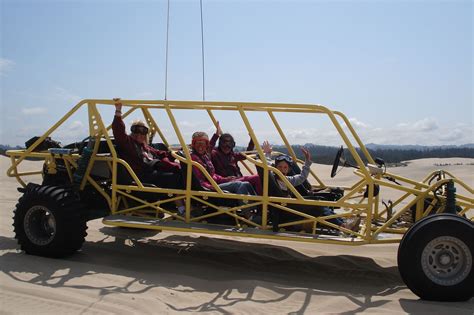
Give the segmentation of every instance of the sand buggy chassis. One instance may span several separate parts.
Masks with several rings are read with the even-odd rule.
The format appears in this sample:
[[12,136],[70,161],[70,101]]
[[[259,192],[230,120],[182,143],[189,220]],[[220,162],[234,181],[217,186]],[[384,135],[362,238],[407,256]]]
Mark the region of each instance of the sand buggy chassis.
[[[99,108],[112,109],[113,100],[82,100],[26,150],[10,150],[11,166],[7,172],[8,176],[16,177],[23,193],[14,214],[15,235],[24,251],[31,254],[60,257],[71,254],[80,248],[85,239],[88,220],[102,217],[104,224],[115,226],[308,242],[351,245],[390,243],[400,243],[398,258],[400,272],[407,286],[416,294],[425,299],[440,300],[467,300],[473,295],[473,271],[474,229],[472,212],[474,208],[473,189],[450,173],[442,170],[429,174],[420,182],[387,172],[383,162],[372,157],[344,114],[319,105],[222,102],[160,101],[123,100],[127,110],[122,117],[140,113],[148,125],[151,137],[158,136],[162,143],[181,164],[186,184],[182,189],[167,189],[141,182],[127,162],[118,155],[111,132],[111,126],[104,125]],[[265,162],[265,157],[248,116],[256,111],[268,116],[293,159],[301,165],[277,118],[279,113],[326,116],[335,128],[353,161],[355,182],[337,195],[312,170],[310,190],[328,192],[322,199],[307,199],[275,168]],[[215,111],[231,111],[239,115],[246,130],[256,145],[256,151],[244,152],[246,159],[242,163],[250,174],[259,173],[263,187],[263,196],[236,195],[222,191],[202,166],[192,160],[176,113],[182,110],[205,112],[216,124]],[[37,150],[46,139],[80,109],[87,109],[89,124],[89,138],[81,145]],[[334,218],[345,218],[360,216],[363,222],[360,230],[352,231],[329,221]],[[174,138],[180,143],[176,148],[171,145],[151,112],[168,119]],[[206,190],[196,186],[191,167],[198,167],[213,185],[214,190]],[[21,172],[21,163],[26,159],[44,159],[43,168],[37,171]],[[334,215],[320,216],[297,210],[301,207],[329,207],[335,209]],[[275,177],[284,182],[295,198],[284,198],[275,193]],[[385,189],[399,192],[399,197],[387,204],[381,198]],[[256,209],[262,217],[258,222],[240,214],[247,209]],[[24,177],[37,174],[43,175],[43,183],[25,183]],[[185,201],[186,213],[180,216],[173,205],[176,200]],[[297,218],[287,222],[279,222],[275,213],[285,213]],[[333,167],[333,176],[340,164],[347,164],[341,157],[342,149],[336,156]],[[456,187],[462,188],[467,194],[456,194]],[[197,207],[204,209],[197,214],[190,211]],[[306,226],[303,232],[294,229],[300,226]],[[128,180],[122,180],[124,172]]]

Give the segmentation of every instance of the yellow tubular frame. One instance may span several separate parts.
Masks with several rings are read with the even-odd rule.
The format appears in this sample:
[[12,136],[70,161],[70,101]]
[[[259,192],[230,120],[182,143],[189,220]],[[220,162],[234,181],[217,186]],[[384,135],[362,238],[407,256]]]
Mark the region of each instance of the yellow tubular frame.
[[[373,243],[398,243],[406,229],[393,224],[412,207],[416,207],[416,220],[424,217],[440,202],[444,202],[446,197],[436,195],[436,190],[451,181],[468,191],[468,195],[457,195],[456,204],[461,208],[460,215],[474,209],[474,189],[447,171],[435,171],[419,182],[390,173],[372,175],[363,163],[363,158],[373,165],[375,162],[345,115],[338,111],[332,111],[320,105],[229,102],[207,102],[159,100],[155,101],[135,100],[121,100],[128,110],[121,116],[125,118],[137,110],[141,111],[152,135],[158,134],[162,142],[170,149],[175,159],[187,165],[187,179],[185,189],[169,189],[144,186],[126,161],[119,158],[109,135],[111,125],[105,126],[97,106],[113,106],[113,100],[90,99],[81,101],[75,106],[30,147],[24,150],[11,150],[7,153],[12,161],[6,175],[16,178],[20,185],[26,186],[23,176],[42,174],[41,170],[29,172],[21,172],[18,167],[25,158],[44,159],[53,173],[56,159],[63,159],[70,180],[80,158],[78,154],[60,155],[47,152],[35,152],[36,147],[77,111],[82,107],[87,106],[89,118],[89,135],[96,140],[92,155],[79,189],[83,190],[88,184],[98,191],[108,203],[112,217],[104,219],[104,224],[141,228],[242,236],[258,238],[353,245]],[[278,170],[265,162],[265,155],[247,116],[248,112],[264,112],[268,114],[289,153],[297,163],[305,163],[298,159],[274,113],[301,113],[326,115],[338,132],[359,168],[353,173],[361,179],[345,189],[345,194],[339,201],[308,200],[303,197]],[[180,110],[191,110],[206,111],[213,124],[217,123],[213,111],[220,110],[238,112],[255,146],[255,151],[243,153],[246,158],[242,163],[252,173],[251,165],[263,168],[263,196],[245,196],[223,192],[212,178],[200,164],[192,161],[187,144],[173,113]],[[168,140],[151,114],[150,109],[158,109],[165,112],[173,128],[185,157],[173,151]],[[301,217],[298,221],[279,224],[280,232],[274,233],[270,231],[268,212],[269,206]],[[375,185],[380,186],[380,193],[384,189],[393,189],[404,193],[392,205],[393,215],[388,218],[387,209],[379,211],[379,195],[375,196]],[[270,171],[286,184],[295,197],[285,198],[269,196],[268,184]],[[317,217],[297,211],[290,207],[297,205],[323,206],[341,208],[335,215]],[[354,232],[327,221],[333,218],[345,218],[360,214],[365,222],[360,232]],[[196,191],[191,188],[192,167],[200,169],[212,185],[215,191]],[[110,189],[104,189],[103,184],[93,178],[92,170],[96,162],[107,163],[111,176],[107,184]],[[232,227],[221,228],[201,222],[213,216],[222,214],[231,216],[236,224]],[[262,223],[258,224],[238,215],[238,210],[260,206],[262,210]],[[247,204],[231,208],[220,207],[210,202],[208,198],[233,199],[244,199]],[[186,210],[184,217],[161,206],[165,203],[173,202],[177,200],[184,200]],[[117,181],[117,168],[119,164],[128,172],[135,183],[131,185],[119,185]],[[191,217],[191,202],[215,209],[215,213]],[[301,223],[312,223],[312,233],[285,232],[284,228]],[[150,203],[136,196],[133,192],[156,193],[164,194],[167,198]],[[316,234],[316,228],[324,226],[339,230],[346,236],[331,236]],[[97,154],[100,140],[106,140],[110,153],[106,156]],[[328,187],[312,170],[312,176],[320,188]],[[424,199],[431,200],[431,204],[425,210]],[[386,179],[394,178],[401,186]],[[364,188],[368,186],[368,195],[364,196]],[[165,222],[176,222],[181,224],[166,225]],[[350,142],[349,135],[354,139],[355,143]],[[361,156],[356,150],[356,146],[360,148]]]

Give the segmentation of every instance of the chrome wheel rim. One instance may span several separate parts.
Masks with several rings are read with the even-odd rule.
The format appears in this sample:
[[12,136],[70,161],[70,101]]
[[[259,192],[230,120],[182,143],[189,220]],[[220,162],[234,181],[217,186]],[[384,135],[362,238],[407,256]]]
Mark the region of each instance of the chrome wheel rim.
[[56,221],[54,216],[51,211],[47,208],[41,205],[37,205],[32,207],[27,211],[25,215],[23,224],[25,233],[28,238],[32,243],[36,245],[43,246],[49,244],[53,240],[56,233]]
[[423,272],[430,280],[439,285],[448,286],[452,286],[458,284],[467,278],[472,268],[472,255],[467,245],[461,240],[455,237],[447,236],[442,236],[431,240],[425,247],[422,253],[421,259]]

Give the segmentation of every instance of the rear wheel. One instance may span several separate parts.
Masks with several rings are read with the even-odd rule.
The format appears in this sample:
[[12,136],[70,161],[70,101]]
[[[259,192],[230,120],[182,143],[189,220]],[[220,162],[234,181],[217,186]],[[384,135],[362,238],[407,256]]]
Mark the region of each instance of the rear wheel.
[[52,186],[38,186],[29,188],[19,200],[14,213],[14,228],[15,236],[22,250],[29,254],[50,257],[63,257],[71,254],[80,249],[85,239],[87,226],[84,211],[84,207],[72,191],[64,188]]
[[454,214],[437,214],[425,218],[416,223],[404,236],[400,244],[398,252],[398,267],[403,280],[410,289],[422,299],[440,301],[464,301],[470,299],[474,292],[474,273],[473,269],[474,247],[474,224],[466,219]]

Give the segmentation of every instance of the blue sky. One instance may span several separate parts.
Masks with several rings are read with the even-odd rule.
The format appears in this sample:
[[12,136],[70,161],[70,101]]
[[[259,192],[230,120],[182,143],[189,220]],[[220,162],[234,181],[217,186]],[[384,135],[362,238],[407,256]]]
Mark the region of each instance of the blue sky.
[[[351,119],[363,141],[384,144],[461,144],[474,142],[473,81],[473,3],[467,1],[204,1],[206,100],[311,103],[324,105],[343,112]],[[1,0],[0,48],[1,112],[0,144],[23,144],[31,136],[41,134],[81,99],[88,98],[164,99],[164,85],[166,20],[166,1],[91,1]],[[201,44],[199,0],[187,1],[171,0],[170,23],[168,99],[202,100]],[[315,122],[312,117],[279,115],[283,126],[292,143],[308,143],[339,145],[341,141],[325,122]],[[57,137],[64,142],[79,140],[87,133],[85,117],[80,115],[67,122]],[[206,117],[187,112],[178,115],[186,137],[196,130],[212,131],[212,126]],[[238,144],[245,144],[248,134],[231,114],[217,113],[224,130],[235,134]],[[256,114],[254,127],[261,138],[276,143],[280,142],[268,122]],[[112,111],[104,110],[104,121],[112,120]]]

